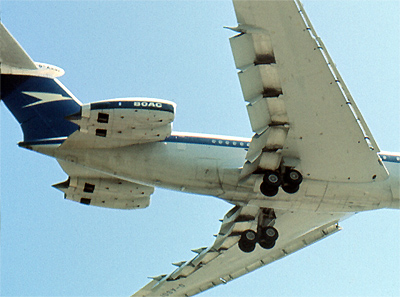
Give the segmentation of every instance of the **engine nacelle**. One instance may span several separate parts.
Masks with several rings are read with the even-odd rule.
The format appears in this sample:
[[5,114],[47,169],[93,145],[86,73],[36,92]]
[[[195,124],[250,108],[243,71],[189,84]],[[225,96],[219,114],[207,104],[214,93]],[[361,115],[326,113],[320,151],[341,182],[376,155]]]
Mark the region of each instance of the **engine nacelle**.
[[109,208],[126,209],[135,209],[148,207],[150,202],[150,195],[154,192],[154,188],[143,185],[115,179],[70,177],[68,177],[70,178],[66,181],[52,186],[65,193],[65,199],[67,199],[89,205]]
[[171,135],[172,129],[172,125],[175,115],[176,104],[167,100],[144,98],[121,98],[91,103],[83,105],[80,113],[68,117],[69,120],[79,125],[81,133],[85,133],[89,136],[95,136],[101,138],[106,138],[111,141],[104,141],[96,139],[96,143],[104,143],[104,146],[113,146],[120,141],[122,145],[160,141]]

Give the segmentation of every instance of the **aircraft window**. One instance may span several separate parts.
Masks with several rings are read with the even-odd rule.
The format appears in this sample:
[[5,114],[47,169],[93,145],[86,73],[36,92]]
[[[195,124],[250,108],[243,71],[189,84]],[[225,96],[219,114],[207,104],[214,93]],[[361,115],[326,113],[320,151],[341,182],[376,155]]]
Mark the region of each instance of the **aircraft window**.
[[399,161],[400,161],[400,157],[396,157],[396,160]]
[[238,143],[234,141],[233,144],[234,145],[236,146],[237,144]]
[[213,138],[212,143],[215,144],[216,142],[215,138],[214,140]]
[[228,145],[229,145],[229,141],[225,141],[225,144]]
[[240,146],[244,146],[244,143],[242,142],[240,142]]
[[221,140],[218,141],[219,144],[223,144],[223,141]]
[[387,158],[386,156],[382,156],[382,157],[385,161]]

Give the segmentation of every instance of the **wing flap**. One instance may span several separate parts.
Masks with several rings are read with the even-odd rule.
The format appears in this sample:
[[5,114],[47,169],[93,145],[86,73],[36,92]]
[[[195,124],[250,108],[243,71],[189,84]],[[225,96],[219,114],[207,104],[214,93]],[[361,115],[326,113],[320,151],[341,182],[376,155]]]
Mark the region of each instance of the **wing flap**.
[[[230,39],[230,43],[233,51],[237,53],[234,57],[236,68],[242,70],[246,69],[248,67],[258,63],[263,64],[270,64],[275,63],[275,56],[274,56],[272,43],[270,37],[261,30],[257,30],[256,28],[247,28],[247,32],[252,31],[254,33],[244,34],[240,34]],[[236,28],[229,28],[233,30],[236,30]],[[259,31],[259,33],[255,32]]]
[[281,125],[288,124],[289,120],[286,110],[285,103],[282,96],[279,96],[275,98],[265,98],[260,95],[258,99],[247,105],[247,109],[251,123],[252,129],[256,134],[262,134],[269,126],[276,125]]
[[239,78],[241,85],[243,94],[245,101],[249,102],[253,102],[257,100],[261,95],[265,98],[273,97],[277,97],[282,94],[282,87],[280,81],[276,64],[262,64],[258,65],[252,65],[239,72]]
[[[241,175],[242,179],[258,169],[275,169],[288,158],[299,159],[303,175],[311,179],[345,182],[368,182],[386,179],[389,175],[376,154],[379,150],[363,118],[319,37],[316,34],[298,1],[239,1],[233,0],[239,26],[231,29],[240,33],[230,39],[231,46],[240,81],[252,128],[255,133]],[[279,140],[271,150],[269,142],[270,133],[269,129],[280,125],[280,132],[287,130],[287,135],[281,134]]]

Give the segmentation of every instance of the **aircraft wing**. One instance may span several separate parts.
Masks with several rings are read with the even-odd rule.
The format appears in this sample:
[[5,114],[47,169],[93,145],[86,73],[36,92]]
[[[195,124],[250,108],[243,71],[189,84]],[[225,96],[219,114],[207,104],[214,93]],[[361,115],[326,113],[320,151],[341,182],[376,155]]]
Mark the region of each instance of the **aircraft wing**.
[[299,1],[245,1],[233,0],[234,6],[239,26],[231,29],[237,32],[230,40],[244,98],[247,103],[247,109],[254,135],[252,139],[241,175],[242,180],[258,169],[277,169],[283,160],[284,164],[299,168],[305,178],[332,181],[367,182],[387,179],[388,173],[377,155],[379,149],[353,99],[339,74],[324,45],[314,30]]
[[151,278],[154,279],[132,296],[192,296],[215,286],[223,284],[254,270],[284,257],[340,230],[338,223],[343,214],[288,212],[282,212],[276,213],[276,219],[270,223],[279,230],[279,237],[274,248],[267,250],[262,248],[258,245],[252,253],[245,253],[240,250],[237,244],[243,231],[256,228],[261,209],[253,206],[236,206],[224,216],[221,227],[213,246],[192,250],[197,254],[191,261],[174,263],[172,264],[179,267],[168,275],[162,275]]
[[[386,179],[388,174],[377,154],[379,149],[349,92],[319,37],[315,33],[299,1],[245,1],[233,0],[238,26],[231,29],[239,33],[230,39],[231,46],[243,94],[254,135],[251,142],[241,174],[243,180],[261,168],[275,170],[282,164],[298,168],[305,178],[341,182],[368,182]],[[258,244],[252,253],[245,253],[238,247],[245,230],[257,230],[264,209],[249,205],[235,207],[225,216],[214,244],[210,247],[192,250],[198,254],[190,261],[174,263],[178,268],[170,274],[158,276],[132,296],[190,296],[231,280],[288,255],[340,230],[338,220],[350,214],[338,213],[310,213],[273,210],[274,216],[269,225],[279,230],[279,237],[274,248],[264,249]]]

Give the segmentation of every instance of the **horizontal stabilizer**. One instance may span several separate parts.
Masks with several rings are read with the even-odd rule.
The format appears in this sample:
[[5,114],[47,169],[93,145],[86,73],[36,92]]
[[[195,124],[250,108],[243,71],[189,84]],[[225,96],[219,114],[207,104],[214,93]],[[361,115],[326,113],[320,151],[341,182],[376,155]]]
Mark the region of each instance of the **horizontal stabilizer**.
[[26,69],[37,69],[36,65],[24,50],[8,31],[1,22],[0,25],[0,61],[2,65],[6,65],[8,66]]

